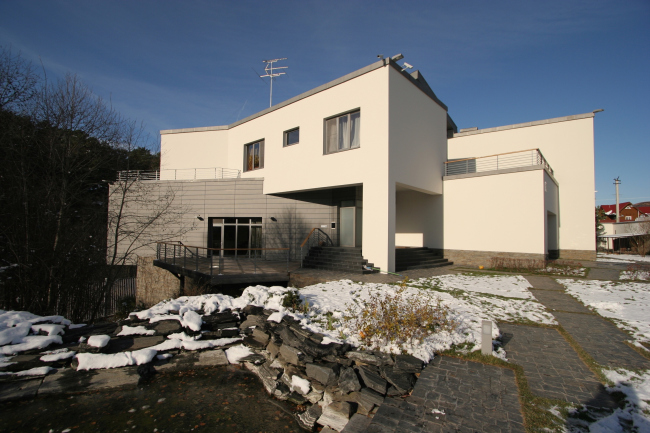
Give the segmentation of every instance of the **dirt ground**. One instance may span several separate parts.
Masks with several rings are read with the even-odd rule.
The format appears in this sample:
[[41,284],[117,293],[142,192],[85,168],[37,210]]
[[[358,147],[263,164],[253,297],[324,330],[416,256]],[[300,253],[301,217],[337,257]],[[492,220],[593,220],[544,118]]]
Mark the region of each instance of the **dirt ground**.
[[257,378],[248,371],[223,367],[156,374],[152,380],[135,388],[37,398],[33,400],[9,402],[0,404],[0,432],[67,432],[127,432],[186,432],[195,431],[228,433],[233,432],[290,432],[297,433],[301,430],[291,413],[296,408],[271,398],[265,391]]

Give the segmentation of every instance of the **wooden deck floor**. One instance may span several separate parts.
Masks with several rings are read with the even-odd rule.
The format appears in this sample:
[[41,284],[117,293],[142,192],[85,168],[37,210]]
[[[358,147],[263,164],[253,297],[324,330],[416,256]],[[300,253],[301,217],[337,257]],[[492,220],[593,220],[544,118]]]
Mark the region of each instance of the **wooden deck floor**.
[[220,261],[217,257],[211,260],[203,258],[187,260],[183,263],[183,258],[174,260],[169,258],[165,260],[154,260],[154,265],[180,275],[202,280],[214,285],[224,284],[243,283],[289,282],[289,273],[300,267],[299,262],[278,261],[259,259],[247,259],[224,258]]

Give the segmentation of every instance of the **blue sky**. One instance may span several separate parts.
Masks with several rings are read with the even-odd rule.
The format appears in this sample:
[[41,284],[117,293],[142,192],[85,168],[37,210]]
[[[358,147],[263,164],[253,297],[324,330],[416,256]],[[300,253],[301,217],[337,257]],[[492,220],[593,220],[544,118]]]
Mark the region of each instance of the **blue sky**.
[[280,102],[376,61],[376,55],[405,54],[405,60],[421,71],[460,128],[474,126],[484,128],[588,112],[602,107],[606,111],[595,116],[596,204],[614,203],[613,178],[621,176],[621,200],[650,201],[650,143],[644,130],[650,119],[650,4],[647,0],[531,1],[378,1],[235,1],[22,1],[0,0],[0,45],[9,45],[28,59],[44,65],[50,79],[70,71],[82,77],[97,93],[110,100],[123,115],[143,121],[153,136],[158,130],[228,124],[268,107],[268,85],[255,75],[263,71],[263,59],[287,57],[288,73],[274,83],[274,102]]

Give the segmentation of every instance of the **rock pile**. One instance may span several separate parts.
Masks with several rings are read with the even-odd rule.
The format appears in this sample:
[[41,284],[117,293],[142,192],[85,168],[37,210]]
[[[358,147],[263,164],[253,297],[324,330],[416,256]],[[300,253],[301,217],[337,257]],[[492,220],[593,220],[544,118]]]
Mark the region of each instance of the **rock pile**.
[[257,307],[248,306],[244,310],[247,318],[238,326],[245,337],[244,344],[256,350],[257,359],[245,360],[245,366],[258,376],[270,394],[281,400],[287,400],[298,405],[307,406],[307,410],[298,416],[299,422],[305,429],[312,431],[319,425],[341,432],[354,414],[372,417],[386,396],[393,397],[408,395],[424,365],[422,361],[409,355],[390,355],[378,352],[356,350],[349,345],[330,342],[323,344],[325,336],[306,330],[290,316],[284,316],[279,323],[267,320],[273,312]]
[[[335,431],[361,431],[386,398],[409,395],[424,365],[422,361],[409,355],[389,355],[381,352],[361,351],[348,345],[334,342],[322,334],[310,332],[291,316],[249,304],[240,310],[229,310],[205,315],[203,311],[170,311],[151,320],[132,315],[125,321],[80,327],[61,326],[60,336],[54,344],[48,343],[56,359],[51,360],[43,356],[43,347],[22,351],[20,355],[5,359],[5,363],[0,366],[0,375],[10,373],[0,379],[0,384],[13,379],[11,373],[34,367],[47,368],[47,372],[33,374],[50,374],[51,380],[44,380],[38,393],[45,393],[46,384],[55,391],[64,389],[63,385],[52,385],[71,373],[78,374],[78,362],[74,354],[92,353],[108,355],[148,348],[154,348],[159,355],[149,362],[138,367],[137,372],[141,379],[149,380],[158,370],[163,371],[180,367],[179,361],[191,351],[197,354],[194,361],[196,366],[223,365],[234,362],[241,363],[259,377],[268,393],[280,400],[292,402],[305,410],[297,416],[302,427],[311,432],[322,426],[322,432]],[[228,353],[230,348],[244,344],[248,349],[235,349],[247,353],[233,361]],[[167,345],[170,339],[182,340],[184,345]],[[3,346],[7,353],[13,353],[11,344]]]

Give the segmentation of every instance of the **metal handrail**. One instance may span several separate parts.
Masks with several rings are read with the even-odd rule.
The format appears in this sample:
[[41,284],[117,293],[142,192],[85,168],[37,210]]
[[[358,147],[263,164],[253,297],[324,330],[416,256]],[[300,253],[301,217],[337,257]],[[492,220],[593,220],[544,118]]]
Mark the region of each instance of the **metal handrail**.
[[[312,244],[312,240],[315,238],[316,245],[321,246],[335,246],[328,234],[323,231],[319,228],[313,228],[306,237],[300,246],[300,251],[301,269],[303,266],[303,260],[305,256],[303,252],[303,248],[307,243],[307,251],[311,250]],[[316,232],[316,236],[313,236],[314,232]]]
[[479,157],[475,157],[453,160],[445,162],[445,176],[491,171],[512,168],[541,165],[552,175],[555,173],[539,149],[528,149],[528,150],[509,152]]
[[169,180],[189,180],[212,179],[241,178],[241,170],[228,168],[215,167],[209,168],[168,169],[152,171],[134,170],[123,170],[117,172],[117,181],[134,180],[150,181]]
[[[157,242],[156,253],[157,259],[175,265],[182,259],[182,268],[189,269],[198,272],[201,265],[209,265],[211,278],[214,273],[214,268],[218,268],[218,275],[223,275],[225,268],[225,263],[224,258],[231,258],[236,261],[241,260],[252,259],[254,269],[254,273],[257,273],[257,259],[262,259],[261,254],[250,254],[250,252],[273,251],[286,251],[286,268],[288,273],[290,257],[290,248],[213,248],[185,245],[181,241],[162,242]],[[224,257],[221,251],[234,251],[235,255],[231,257]],[[247,251],[246,256],[237,255],[237,251]],[[218,265],[214,264],[215,255],[218,259]],[[190,262],[188,267],[188,252]],[[206,252],[202,255],[199,251]]]

